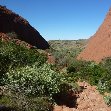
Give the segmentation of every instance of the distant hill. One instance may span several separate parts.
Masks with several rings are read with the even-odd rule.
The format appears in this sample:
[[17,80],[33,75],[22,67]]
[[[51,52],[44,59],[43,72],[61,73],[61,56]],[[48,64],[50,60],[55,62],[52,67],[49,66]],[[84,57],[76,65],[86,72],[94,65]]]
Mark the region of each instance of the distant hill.
[[94,61],[99,62],[103,59],[107,57],[111,57],[111,7],[107,15],[106,16],[105,20],[104,21],[100,27],[99,28],[97,32],[90,38],[87,46],[80,54],[80,55],[76,58],[85,60],[90,61]]
[[[50,44],[50,50],[51,56],[49,60],[49,61],[53,63],[55,62],[59,67],[59,68],[62,67],[60,68],[66,67],[74,61],[75,58],[76,60],[77,55],[86,47],[87,43],[88,40],[86,39],[82,39],[78,40],[51,40],[47,42]],[[55,59],[52,59],[53,58]]]
[[17,34],[18,39],[22,40],[32,45],[33,46],[35,46],[40,49],[48,49],[49,47],[49,45],[47,41],[42,37],[38,31],[29,24],[29,22],[17,14],[8,9],[4,6],[1,6],[0,4],[0,32],[5,33],[13,33],[13,32]]
[[52,40],[48,41],[48,42],[53,49],[58,50],[69,49],[67,50],[74,49],[78,49],[76,48],[84,49],[86,46],[88,39],[81,39],[77,40]]

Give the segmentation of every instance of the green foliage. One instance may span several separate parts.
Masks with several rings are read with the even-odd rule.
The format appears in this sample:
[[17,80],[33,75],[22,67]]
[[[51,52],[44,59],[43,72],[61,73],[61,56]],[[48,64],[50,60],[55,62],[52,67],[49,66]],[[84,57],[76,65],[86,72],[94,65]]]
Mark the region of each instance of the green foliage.
[[17,67],[23,67],[27,65],[30,65],[36,62],[38,63],[38,67],[39,66],[46,62],[46,57],[43,55],[38,53],[36,50],[32,49],[28,49],[25,47],[16,45],[15,43],[11,42],[4,42],[0,40],[0,84],[4,84],[3,81],[3,77],[6,77],[5,74],[7,72],[9,71],[7,70],[14,69]]
[[72,76],[79,78],[82,80],[87,80],[90,84],[95,85],[97,85],[99,81],[100,80],[104,80],[107,75],[108,77],[108,74],[105,68],[104,68],[97,64],[93,62],[79,61],[74,61],[74,63],[70,65],[67,69],[67,71],[70,75],[72,72]]
[[22,46],[19,46],[12,42],[8,42],[4,43],[6,42],[1,42],[0,47],[0,52],[1,56],[7,56],[7,57],[10,61],[12,66],[11,67],[19,66],[23,66],[31,64],[37,61],[37,59],[39,63],[39,59],[43,60],[42,59],[45,61],[41,61],[44,63],[46,61],[44,56],[44,60],[42,56],[43,55],[40,55],[37,51],[33,49],[33,50],[28,49]]
[[[111,60],[109,57],[108,59],[104,59],[106,60],[102,62],[103,63],[97,64],[93,62],[79,61],[74,61],[73,64],[72,63],[69,67],[68,65],[67,71],[70,77],[74,79],[74,80],[78,80],[79,79],[84,80],[88,82],[92,85],[96,85],[97,87],[97,88],[101,94],[104,94],[106,92],[110,93],[111,91]],[[108,101],[110,101],[109,99]]]
[[6,78],[6,75],[5,74],[8,70],[10,64],[10,60],[9,59],[6,55],[4,56],[3,57],[0,53],[0,85],[4,84],[3,78]]
[[97,87],[100,93],[103,94],[104,94],[104,93],[109,91],[109,87],[107,81],[99,80]]
[[21,91],[23,93],[25,93],[27,95],[37,95],[35,96],[47,95],[49,96],[55,93],[59,92],[59,88],[61,83],[64,79],[63,75],[59,74],[52,70],[51,71],[50,65],[46,64],[42,65],[44,66],[38,68],[36,65],[34,65],[30,67],[31,66],[26,66],[26,67],[10,71],[7,73],[8,79],[8,81],[7,86],[12,89],[10,90]]
[[[84,42],[80,40],[78,41],[66,41],[59,40],[55,41],[49,41],[50,45],[54,48],[50,50],[50,51],[55,58],[56,60],[56,65],[61,69],[65,67],[66,67],[67,71],[64,72],[68,73],[66,75],[69,80],[67,81],[74,80],[78,81],[78,79],[84,80],[88,82],[92,85],[96,85],[100,93],[103,94],[106,92],[111,92],[111,59],[110,57],[106,58],[99,64],[97,64],[94,62],[79,61],[75,59],[80,52],[85,46],[87,42]],[[108,105],[109,103],[109,97],[108,100]],[[67,88],[67,85],[66,86]]]
[[[75,88],[75,86],[73,86],[76,83],[73,81],[69,81],[69,78],[66,78],[66,76],[64,74],[58,73],[52,70],[51,67],[53,66],[46,64],[45,64],[41,67],[39,67],[35,65],[31,66],[27,66],[23,68],[18,69],[9,71],[7,74],[8,79],[7,80],[7,85],[9,88],[10,89],[14,91],[18,91],[19,93],[19,91],[25,94],[26,95],[31,95],[42,96],[42,95],[46,96],[50,96],[50,97],[54,94],[60,92],[62,89],[61,88],[63,84],[66,84],[71,88],[67,90],[69,90]],[[73,85],[71,85],[72,83]],[[64,89],[65,91],[65,88]]]
[[[51,107],[52,101],[54,101],[52,96],[58,93],[64,92],[64,94],[67,93],[72,90],[73,91],[77,90],[80,88],[75,84],[74,80],[72,80],[64,74],[58,73],[52,70],[52,65],[46,64],[45,64],[40,67],[39,68],[37,63],[36,65],[36,63],[31,66],[21,67],[23,68],[18,68],[14,70],[10,70],[10,71],[6,73],[7,77],[7,78],[5,81],[6,84],[5,85],[10,93],[9,95],[11,96],[10,103],[11,101],[11,106],[13,106],[12,104],[16,103],[15,104],[15,107],[18,107],[22,109],[26,109],[26,111],[32,111],[31,107],[37,109],[33,111],[35,111],[38,109],[47,109],[46,111],[48,111],[49,107]],[[39,110],[41,111],[45,111],[46,110]],[[33,98],[37,98],[36,100]],[[47,98],[49,99],[44,99]],[[13,101],[15,101],[16,99],[16,102]],[[51,101],[46,101],[49,100]],[[11,93],[12,95],[10,95]],[[17,94],[19,95],[16,95]],[[15,100],[14,99],[15,97]]]
[[52,40],[54,41],[49,41],[49,43],[51,47],[49,51],[55,58],[55,62],[57,67],[60,69],[61,69],[70,65],[74,60],[74,58],[76,58],[79,53],[83,50],[87,42],[87,40]]
[[52,109],[52,104],[49,98],[47,97],[28,97],[21,93],[9,93],[11,94],[6,94],[6,95],[1,97],[0,102],[0,104],[7,106],[5,107],[9,107],[16,110],[13,111],[48,111]]
[[109,71],[107,72],[111,73],[111,58],[109,57],[104,59],[103,60],[100,64],[100,65],[104,67]]
[[83,39],[79,40],[52,40],[48,41],[50,45],[53,49],[60,50],[58,51],[65,49],[69,50],[69,51],[73,49],[83,49],[87,42],[87,39]]
[[5,34],[12,39],[17,39],[18,37],[18,35],[14,32],[10,32]]
[[111,96],[110,95],[108,96],[104,96],[105,103],[109,106],[111,106]]
[[109,58],[106,58],[99,64],[100,66],[105,68],[107,72],[107,73],[102,79],[104,83],[107,83],[107,86],[105,91],[110,92],[111,92],[111,58],[107,57]]
[[75,59],[74,58],[72,62],[71,62],[67,68],[67,73],[76,73],[80,71],[81,71],[81,70],[86,64],[86,62],[84,61],[79,61]]
[[[49,107],[51,103],[47,100],[49,99],[44,99],[47,97],[44,97],[43,93],[39,92],[37,93],[36,90],[38,88],[40,89],[37,90],[40,91],[44,92],[42,90],[43,89],[43,85],[39,80],[37,81],[36,81],[37,76],[38,76],[40,72],[38,71],[41,67],[41,72],[42,74],[46,70],[42,69],[42,65],[46,62],[47,57],[43,55],[45,54],[41,54],[35,49],[27,49],[25,45],[15,45],[17,44],[13,41],[9,41],[5,42],[0,40],[0,86],[6,87],[9,93],[7,95],[7,93],[0,98],[0,104],[2,104],[8,107],[12,107],[16,109],[18,111],[24,110],[25,111],[47,111],[50,109]],[[34,76],[36,69],[37,69],[38,72],[37,72],[35,76]],[[33,96],[35,93],[36,92],[37,95],[34,97]],[[40,77],[39,75],[38,79],[40,79],[43,75]],[[41,95],[41,97],[38,96],[38,93]],[[34,70],[34,69],[35,65],[36,67],[37,68]],[[31,73],[33,72],[34,72],[32,76]],[[29,69],[31,69],[35,71],[32,71]],[[36,83],[34,86],[34,82]],[[39,81],[38,85],[37,83]],[[41,89],[40,88],[42,87],[42,89]],[[25,89],[28,88],[27,90]],[[44,90],[46,91],[45,88]],[[36,100],[34,99],[37,98]],[[46,82],[48,82],[47,80]],[[37,84],[38,86],[36,86]],[[48,96],[47,98],[49,98]],[[34,66],[33,65],[34,63]],[[46,76],[47,78],[47,75]]]
[[46,59],[48,59],[44,55],[39,53],[36,49],[28,49],[23,45],[16,45],[16,43],[14,41],[4,42],[0,40],[0,85],[1,85],[6,88],[6,92],[8,93],[3,94],[1,98],[0,99],[0,104],[3,104],[9,107],[12,107],[18,110],[19,111],[23,110],[26,111],[48,111],[52,105],[53,101],[54,103],[53,96],[53,95],[59,93],[63,92],[66,93],[71,90],[73,91],[78,89],[77,84],[76,86],[75,81],[70,79],[71,78],[65,75],[66,74],[59,73],[58,69],[53,65],[50,65],[46,63]]
[[52,55],[53,55],[55,59],[56,67],[57,65],[59,69],[60,67],[60,69],[68,66],[74,61],[74,59],[77,55],[76,50],[70,50],[70,51],[67,49],[62,49],[59,51],[60,50],[56,50],[52,51]]

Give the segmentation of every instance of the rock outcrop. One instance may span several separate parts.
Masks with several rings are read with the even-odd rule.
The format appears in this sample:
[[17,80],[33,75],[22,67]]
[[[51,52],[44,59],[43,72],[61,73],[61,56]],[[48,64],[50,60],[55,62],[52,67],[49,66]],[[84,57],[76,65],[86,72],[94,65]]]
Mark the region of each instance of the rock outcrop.
[[77,59],[81,59],[89,61],[94,61],[99,62],[103,59],[107,57],[111,57],[111,7],[107,15],[106,16],[106,17],[104,21],[96,33],[90,38],[88,43],[85,49],[78,55]]
[[0,32],[5,33],[15,32],[18,36],[18,40],[19,39],[28,43],[34,46],[35,46],[40,49],[48,49],[49,47],[49,45],[47,41],[41,36],[39,32],[30,25],[29,22],[17,14],[16,14],[10,10],[9,10],[4,6],[0,6]]

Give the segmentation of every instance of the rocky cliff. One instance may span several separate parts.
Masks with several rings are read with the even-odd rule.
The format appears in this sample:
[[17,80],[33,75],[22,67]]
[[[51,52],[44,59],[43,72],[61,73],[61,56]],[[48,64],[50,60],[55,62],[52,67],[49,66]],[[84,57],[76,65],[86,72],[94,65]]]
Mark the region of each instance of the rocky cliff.
[[4,6],[0,6],[0,32],[5,33],[15,32],[18,36],[18,40],[19,39],[28,43],[34,46],[35,46],[40,49],[48,49],[49,47],[49,45],[47,41],[41,36],[39,32],[30,25],[29,22],[17,14],[16,14],[10,10],[9,10]]
[[98,30],[90,39],[87,46],[80,54],[77,58],[77,59],[81,59],[89,61],[94,61],[99,62],[106,57],[111,57],[111,7],[107,15],[106,16],[105,20],[104,21],[101,26],[100,26]]

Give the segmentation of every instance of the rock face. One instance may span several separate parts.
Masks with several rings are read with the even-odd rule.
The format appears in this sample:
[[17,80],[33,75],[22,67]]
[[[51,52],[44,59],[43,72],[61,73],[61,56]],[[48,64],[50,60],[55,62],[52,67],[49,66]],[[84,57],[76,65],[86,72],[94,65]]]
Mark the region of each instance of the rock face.
[[106,57],[110,57],[111,55],[111,7],[107,15],[106,16],[105,20],[104,21],[96,33],[90,38],[86,48],[83,50],[77,58],[77,59],[81,59],[89,61],[94,61],[99,62]]
[[34,46],[35,46],[40,49],[48,49],[49,47],[49,45],[47,41],[40,35],[38,31],[31,26],[26,20],[17,14],[16,14],[10,10],[9,10],[4,6],[0,6],[0,32],[6,33],[15,32],[18,36],[19,38],[18,39],[22,40]]

